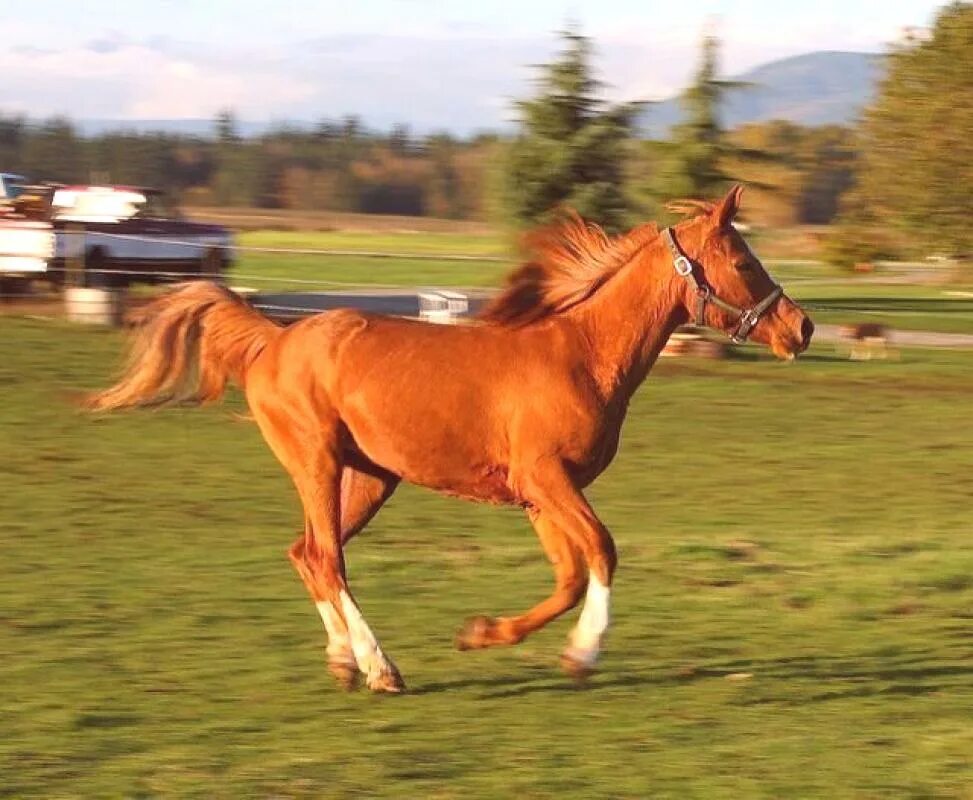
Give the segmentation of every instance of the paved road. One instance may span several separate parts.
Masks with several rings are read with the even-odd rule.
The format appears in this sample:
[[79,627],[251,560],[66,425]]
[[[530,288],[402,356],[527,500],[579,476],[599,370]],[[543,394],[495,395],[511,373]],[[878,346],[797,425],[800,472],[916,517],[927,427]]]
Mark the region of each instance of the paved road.
[[[973,334],[950,333],[897,329],[891,329],[890,334],[890,344],[901,347],[973,348]],[[840,325],[816,324],[814,338],[818,342],[833,342],[848,341],[839,334]]]
[[[250,295],[249,299],[252,304],[269,316],[284,322],[291,322],[322,311],[340,308],[355,308],[376,313],[413,317],[418,317],[423,304],[420,300],[421,290],[406,292],[399,290],[362,290],[350,292],[261,293]],[[488,296],[482,293],[465,294],[468,313],[475,313]],[[426,308],[431,307],[427,301]],[[435,290],[428,290],[434,294]]]

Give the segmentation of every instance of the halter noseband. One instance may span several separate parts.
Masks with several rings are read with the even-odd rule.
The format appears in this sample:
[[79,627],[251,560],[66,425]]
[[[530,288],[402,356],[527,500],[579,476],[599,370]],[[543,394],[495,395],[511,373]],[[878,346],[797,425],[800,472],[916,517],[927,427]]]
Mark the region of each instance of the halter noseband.
[[744,343],[762,316],[783,294],[783,289],[776,285],[769,295],[749,309],[742,309],[727,302],[716,296],[705,280],[696,276],[693,263],[682,251],[676,241],[672,228],[667,228],[662,232],[673,257],[673,265],[676,273],[686,279],[694,291],[696,299],[695,310],[695,324],[700,327],[705,327],[704,316],[706,303],[710,303],[737,317],[737,327],[729,336],[734,343]]

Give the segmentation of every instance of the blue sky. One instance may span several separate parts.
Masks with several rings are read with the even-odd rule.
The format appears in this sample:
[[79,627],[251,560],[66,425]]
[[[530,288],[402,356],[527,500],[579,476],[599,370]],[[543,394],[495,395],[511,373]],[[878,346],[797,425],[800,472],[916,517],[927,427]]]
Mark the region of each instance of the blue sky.
[[35,118],[64,113],[75,118],[145,119],[210,118],[222,107],[233,107],[241,118],[253,120],[313,120],[355,113],[377,128],[403,121],[418,130],[444,128],[460,132],[495,127],[511,117],[511,99],[530,93],[531,65],[548,60],[556,44],[552,32],[571,19],[596,41],[598,72],[613,99],[662,99],[683,88],[693,69],[701,33],[711,28],[722,38],[724,74],[733,75],[772,59],[821,49],[878,51],[899,38],[904,27],[929,25],[940,3],[927,0],[815,0],[803,3],[763,0],[640,0],[509,0],[447,3],[418,0],[363,0],[342,2],[215,0],[35,0],[29,4],[1,0],[0,113],[23,113]]

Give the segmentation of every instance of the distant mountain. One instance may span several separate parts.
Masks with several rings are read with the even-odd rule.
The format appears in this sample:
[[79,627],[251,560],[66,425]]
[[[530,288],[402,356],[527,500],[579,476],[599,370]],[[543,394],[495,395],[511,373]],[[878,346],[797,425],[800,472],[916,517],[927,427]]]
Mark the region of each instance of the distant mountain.
[[[812,126],[830,124],[853,124],[873,97],[883,73],[883,57],[879,55],[853,52],[819,51],[767,63],[732,79],[752,84],[747,87],[729,90],[721,113],[724,127],[732,128],[744,123],[781,119]],[[647,138],[665,138],[670,128],[681,121],[683,113],[677,97],[647,107],[640,120],[639,128]]]

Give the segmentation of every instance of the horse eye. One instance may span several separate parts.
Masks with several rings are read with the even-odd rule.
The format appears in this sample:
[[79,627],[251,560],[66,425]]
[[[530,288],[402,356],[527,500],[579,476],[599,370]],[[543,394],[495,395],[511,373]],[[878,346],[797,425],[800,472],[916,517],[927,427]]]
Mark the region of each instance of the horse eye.
[[737,269],[742,272],[754,272],[755,266],[752,262],[746,261],[738,264]]

